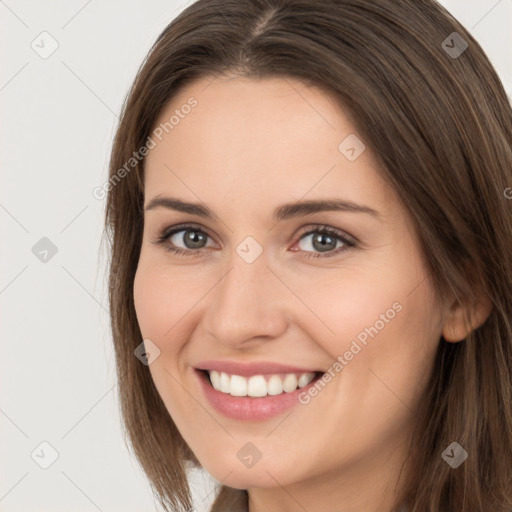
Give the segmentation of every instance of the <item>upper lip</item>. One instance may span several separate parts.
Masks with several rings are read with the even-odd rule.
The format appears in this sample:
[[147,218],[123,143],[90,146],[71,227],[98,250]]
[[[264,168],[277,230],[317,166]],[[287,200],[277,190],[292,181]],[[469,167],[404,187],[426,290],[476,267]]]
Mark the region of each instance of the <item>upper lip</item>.
[[267,374],[292,373],[299,373],[318,372],[319,370],[302,368],[289,365],[284,365],[279,363],[262,361],[263,362],[241,363],[243,362],[229,361],[210,360],[199,363],[196,367],[198,370],[214,370],[220,372],[224,372],[233,375],[238,375],[248,377],[256,375]]

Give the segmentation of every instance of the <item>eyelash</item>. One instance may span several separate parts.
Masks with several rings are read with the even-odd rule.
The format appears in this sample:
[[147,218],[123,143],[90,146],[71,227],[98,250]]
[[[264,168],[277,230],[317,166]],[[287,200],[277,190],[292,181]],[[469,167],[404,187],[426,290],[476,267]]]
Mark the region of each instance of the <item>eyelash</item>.
[[[310,251],[297,251],[300,252],[308,252],[307,256],[302,256],[306,258],[331,257],[350,249],[357,247],[355,240],[349,238],[340,231],[325,225],[315,229],[301,233],[299,240],[309,235],[318,233],[328,235],[342,242],[345,246],[324,254]],[[186,224],[174,227],[170,230],[166,229],[161,232],[153,243],[157,245],[164,246],[166,250],[175,254],[192,257],[200,255],[201,249],[184,249],[165,245],[169,238],[181,231],[186,231],[190,229],[203,234],[209,237],[207,233],[194,224]]]

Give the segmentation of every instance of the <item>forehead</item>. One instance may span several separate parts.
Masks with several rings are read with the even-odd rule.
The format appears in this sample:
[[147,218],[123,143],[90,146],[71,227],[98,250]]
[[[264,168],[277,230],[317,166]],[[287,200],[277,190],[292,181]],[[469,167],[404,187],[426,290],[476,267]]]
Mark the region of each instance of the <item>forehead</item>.
[[261,207],[262,203],[279,203],[290,200],[338,196],[355,202],[370,203],[385,215],[393,204],[393,191],[379,175],[377,163],[368,146],[355,160],[350,160],[344,153],[346,140],[354,142],[357,131],[341,107],[332,97],[321,90],[290,78],[253,79],[238,77],[203,78],[182,89],[162,111],[153,129],[153,133],[160,128],[159,137],[153,137],[155,145],[146,158],[145,175],[145,196],[170,193],[195,201],[199,198],[203,201],[213,203],[222,199],[241,200],[236,206]]

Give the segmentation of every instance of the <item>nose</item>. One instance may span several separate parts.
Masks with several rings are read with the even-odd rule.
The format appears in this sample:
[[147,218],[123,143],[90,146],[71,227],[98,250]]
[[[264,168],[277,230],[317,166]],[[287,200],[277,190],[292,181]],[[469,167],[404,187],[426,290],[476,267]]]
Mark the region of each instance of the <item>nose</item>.
[[230,260],[230,266],[224,275],[211,291],[203,316],[204,326],[208,335],[219,344],[235,349],[250,349],[264,342],[281,337],[288,327],[290,317],[289,308],[292,303],[290,292],[268,265],[268,261],[262,255],[251,263],[247,263],[235,253]]

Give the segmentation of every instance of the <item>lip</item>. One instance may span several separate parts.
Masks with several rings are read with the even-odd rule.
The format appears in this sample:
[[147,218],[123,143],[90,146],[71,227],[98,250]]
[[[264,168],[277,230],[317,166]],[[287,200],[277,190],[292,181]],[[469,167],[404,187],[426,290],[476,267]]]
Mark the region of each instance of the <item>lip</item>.
[[324,372],[320,369],[303,368],[271,362],[259,362],[245,363],[234,361],[207,360],[200,363],[195,368],[199,370],[213,370],[227,373],[231,375],[239,375],[245,377],[250,377],[256,375],[263,375],[287,373],[293,373]]
[[299,395],[307,391],[320,377],[315,378],[311,383],[290,393],[284,392],[278,395],[268,395],[264,397],[237,397],[224,393],[213,388],[205,371],[197,368],[193,370],[199,380],[204,393],[207,400],[214,409],[225,416],[237,420],[254,421],[265,420],[279,415],[299,403]]

